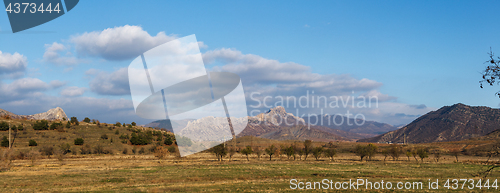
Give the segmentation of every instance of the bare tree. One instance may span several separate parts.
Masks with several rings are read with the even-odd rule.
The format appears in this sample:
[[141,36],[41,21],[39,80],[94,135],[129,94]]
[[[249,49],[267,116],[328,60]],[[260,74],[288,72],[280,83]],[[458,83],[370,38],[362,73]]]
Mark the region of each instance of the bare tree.
[[265,152],[269,155],[269,159],[271,162],[272,158],[272,155],[276,154],[276,153],[278,149],[279,148],[277,148],[273,145],[269,146],[269,147],[265,149]]
[[327,147],[324,151],[325,156],[330,158],[332,162],[333,160],[333,158],[337,153],[336,149],[332,147],[328,148]]
[[[485,62],[483,62],[488,64],[488,65],[482,74],[482,80],[478,82],[480,83],[480,88],[483,88],[483,83],[485,82],[491,86],[495,83],[499,84],[500,76],[500,57],[495,58],[493,53],[490,47],[490,52],[488,53],[489,57],[489,59]],[[495,93],[499,98],[500,96],[500,91]]]
[[308,156],[312,151],[312,141],[310,140],[305,140],[304,143],[303,154],[304,152],[305,158],[304,160],[306,160]]
[[320,160],[319,159],[321,156],[323,152],[323,147],[320,146],[318,147],[313,148],[312,153],[316,160]]
[[436,162],[439,162],[439,160],[441,157],[441,152],[437,151],[433,154],[434,156],[434,160],[435,158]]
[[246,155],[247,161],[249,161],[249,155],[253,153],[252,147],[251,146],[247,146],[247,147],[241,150],[240,153],[243,153],[241,154]]
[[453,155],[456,159],[457,164],[459,161],[458,156],[459,156],[461,152],[457,149],[456,149],[452,151],[451,150],[451,155]]
[[232,157],[236,152],[236,149],[234,148],[230,148],[228,153],[229,157],[229,161],[231,161]]
[[389,150],[389,153],[393,159],[393,161],[397,161],[399,158],[402,152],[401,149],[401,147],[397,145],[393,145]]
[[257,146],[257,147],[254,148],[254,152],[257,156],[260,161],[260,158],[262,154],[263,153],[261,149]]

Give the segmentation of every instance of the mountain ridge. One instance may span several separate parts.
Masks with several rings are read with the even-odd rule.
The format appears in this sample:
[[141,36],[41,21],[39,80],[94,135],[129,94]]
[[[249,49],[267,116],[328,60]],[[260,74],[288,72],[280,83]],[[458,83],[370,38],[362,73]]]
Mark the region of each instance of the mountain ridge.
[[393,131],[371,138],[358,140],[360,142],[384,142],[400,143],[404,141],[405,136],[408,143],[425,143],[447,141],[458,141],[486,135],[498,129],[500,124],[500,109],[494,109],[489,107],[479,106],[470,106],[458,103],[450,106],[445,106],[435,111],[432,111],[414,120],[414,121],[400,129]]

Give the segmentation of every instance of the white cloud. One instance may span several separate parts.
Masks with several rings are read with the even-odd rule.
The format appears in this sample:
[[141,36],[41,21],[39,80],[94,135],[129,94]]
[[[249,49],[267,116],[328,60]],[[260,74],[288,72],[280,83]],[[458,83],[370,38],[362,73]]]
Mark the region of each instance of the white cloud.
[[65,85],[67,83],[62,81],[56,80],[54,80],[50,82],[51,89],[52,88],[59,88]]
[[[292,113],[296,114],[296,109],[299,109],[299,116],[310,113],[315,114],[321,114],[321,109],[323,109],[323,114],[345,114],[348,112],[355,115],[359,113],[363,115],[368,120],[372,120],[395,124],[408,123],[418,116],[426,113],[434,108],[429,108],[424,105],[410,105],[397,102],[397,97],[381,93],[379,90],[383,84],[374,80],[364,78],[360,79],[355,78],[347,74],[318,74],[311,71],[310,67],[291,62],[280,62],[276,60],[267,59],[260,56],[249,54],[243,54],[239,51],[234,49],[220,49],[206,52],[203,56],[206,65],[213,63],[220,64],[213,67],[213,71],[224,71],[236,73],[241,77],[247,99],[247,104],[255,106],[259,103],[252,99],[263,102],[265,97],[270,96],[267,100],[267,105],[275,106],[276,102],[280,100],[277,96],[300,98],[307,95],[322,96],[329,98],[328,103],[332,101],[329,97],[333,96],[344,99],[346,101],[354,98],[354,108],[349,101],[347,106],[340,105],[340,107],[332,108],[328,107],[324,108],[324,101],[318,108],[318,105],[305,108],[294,107],[293,105],[279,104],[285,106],[286,110]],[[366,97],[367,106],[369,97],[376,97],[371,107],[358,107],[357,103],[364,99],[356,97]],[[262,105],[256,109],[262,112],[268,108]],[[253,93],[260,93],[252,97],[251,99],[249,95]]]
[[84,94],[86,90],[86,88],[77,87],[75,86],[71,86],[73,87],[68,87],[62,90],[60,93],[63,96],[71,97],[80,96]]
[[[58,65],[64,65],[68,66],[75,65],[82,62],[86,62],[73,56],[74,55],[70,52],[68,47],[62,44],[60,44],[56,42],[55,42],[51,44],[45,44],[45,52],[43,56],[43,60],[46,62]],[[63,52],[65,52],[65,56],[60,55]]]
[[13,54],[7,53],[2,53],[0,50],[0,77],[12,78],[16,78],[21,76],[24,75],[28,63],[26,57],[18,53],[17,52]]
[[349,75],[343,75],[329,74],[323,75],[311,72],[310,67],[291,62],[287,62],[283,63],[276,60],[267,59],[260,56],[249,54],[242,54],[240,51],[232,49],[218,49],[220,50],[208,51],[203,56],[206,65],[217,61],[226,65],[220,66],[214,66],[213,71],[224,71],[236,73],[242,78],[244,84],[249,85],[258,85],[260,86],[275,85],[277,89],[283,92],[292,92],[296,89],[304,90],[305,89],[314,90],[318,92],[330,94],[345,94],[354,91],[370,91],[379,88],[383,84],[376,81],[367,79],[358,79],[354,78]]
[[91,80],[89,84],[91,91],[104,95],[123,95],[130,94],[130,91],[128,79],[128,72],[127,68],[122,68],[118,70],[111,73],[103,72],[98,72],[92,69],[86,72],[87,75],[95,75],[95,77]]
[[143,30],[141,26],[134,26],[127,25],[118,27],[110,28],[101,31],[87,32],[83,34],[71,37],[70,42],[74,43],[78,54],[84,56],[101,57],[107,60],[124,60],[133,58],[154,47],[176,38],[175,36],[168,36],[163,32],[159,32],[156,36],[152,36],[147,32]]

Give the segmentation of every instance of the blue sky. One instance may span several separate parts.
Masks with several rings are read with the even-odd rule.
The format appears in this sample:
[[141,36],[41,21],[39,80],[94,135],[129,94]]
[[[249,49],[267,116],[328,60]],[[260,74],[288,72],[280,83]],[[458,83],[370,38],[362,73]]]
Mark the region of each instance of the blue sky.
[[[411,2],[389,1],[274,1],[188,1],[98,1],[86,0],[80,2],[74,9],[59,18],[37,27],[16,34],[12,34],[6,12],[0,13],[0,51],[5,54],[19,53],[26,58],[26,68],[16,76],[3,72],[0,80],[5,89],[0,102],[0,107],[18,114],[32,114],[61,105],[70,116],[96,118],[108,122],[149,122],[133,115],[133,107],[126,102],[131,98],[126,92],[111,93],[101,92],[91,86],[92,82],[113,81],[113,88],[126,87],[117,80],[100,79],[127,67],[135,56],[124,59],[111,59],[105,55],[86,53],[75,49],[89,39],[74,40],[83,34],[128,26],[139,27],[150,36],[159,38],[158,33],[164,32],[166,37],[181,37],[193,34],[206,46],[201,49],[202,53],[224,50],[213,57],[222,58],[239,53],[244,56],[276,61],[284,66],[292,63],[308,68],[310,75],[322,75],[321,80],[325,80],[332,75],[345,76],[331,79],[338,82],[344,78],[354,81],[365,79],[377,82],[371,88],[363,87],[356,95],[376,91],[389,97],[378,115],[366,115],[368,119],[396,124],[407,123],[425,112],[456,103],[497,108],[500,101],[494,94],[500,86],[479,88],[480,73],[486,65],[489,48],[500,54],[499,19],[497,9],[500,3],[496,1],[419,1]],[[277,82],[261,77],[257,68],[250,68],[255,75],[242,75],[242,81],[253,82],[244,86],[246,92],[256,91],[260,87],[273,90],[266,93],[273,95],[280,95],[279,85],[284,84],[291,85],[293,81]],[[8,93],[13,89],[13,82],[28,78],[37,79],[45,83],[46,89],[18,89],[16,95]],[[72,58],[73,64],[64,64],[44,59],[47,49],[55,42],[66,48],[57,51],[61,57]],[[289,95],[302,96],[310,87],[296,87]],[[234,70],[229,63],[220,63],[217,70]],[[328,96],[346,94],[324,89],[321,93]],[[70,87],[77,93],[66,95],[60,93]],[[395,116],[402,113],[410,116],[402,118]],[[238,65],[254,65],[239,61]],[[93,103],[107,107],[92,107]],[[423,104],[425,108],[411,109]],[[355,86],[344,89],[360,89]],[[78,106],[70,103],[88,104]]]

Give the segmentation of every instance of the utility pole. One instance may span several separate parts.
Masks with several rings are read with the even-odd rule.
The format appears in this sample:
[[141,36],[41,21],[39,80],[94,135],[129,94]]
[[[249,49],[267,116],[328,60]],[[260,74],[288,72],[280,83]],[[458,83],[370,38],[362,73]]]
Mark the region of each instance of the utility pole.
[[404,133],[404,144],[406,144],[406,133]]
[[11,127],[9,122],[9,149],[11,149]]

